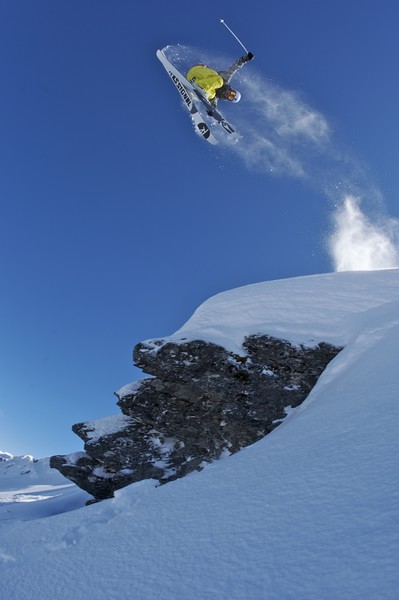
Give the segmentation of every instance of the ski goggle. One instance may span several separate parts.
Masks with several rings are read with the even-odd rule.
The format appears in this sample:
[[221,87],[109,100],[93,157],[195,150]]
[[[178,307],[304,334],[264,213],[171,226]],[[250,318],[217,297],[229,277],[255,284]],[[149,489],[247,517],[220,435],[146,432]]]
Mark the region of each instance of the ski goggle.
[[240,92],[234,90],[230,90],[228,93],[227,98],[230,102],[236,103],[240,101],[241,96]]

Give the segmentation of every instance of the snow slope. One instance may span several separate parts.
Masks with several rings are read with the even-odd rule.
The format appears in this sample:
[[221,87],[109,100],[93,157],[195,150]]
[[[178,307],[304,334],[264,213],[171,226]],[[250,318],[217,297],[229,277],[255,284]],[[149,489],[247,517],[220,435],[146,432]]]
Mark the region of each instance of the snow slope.
[[23,600],[40,596],[41,600],[103,600],[131,598],[144,600],[397,600],[399,587],[399,482],[397,478],[399,405],[398,401],[399,379],[397,360],[399,349],[399,270],[377,272],[343,273],[271,282],[232,290],[208,300],[173,338],[199,336],[241,350],[242,334],[262,331],[308,344],[321,340],[345,344],[345,348],[329,365],[305,402],[266,438],[231,457],[221,460],[200,472],[158,488],[151,480],[127,487],[110,500],[64,514],[28,521],[0,521],[0,575],[2,593],[7,600]]

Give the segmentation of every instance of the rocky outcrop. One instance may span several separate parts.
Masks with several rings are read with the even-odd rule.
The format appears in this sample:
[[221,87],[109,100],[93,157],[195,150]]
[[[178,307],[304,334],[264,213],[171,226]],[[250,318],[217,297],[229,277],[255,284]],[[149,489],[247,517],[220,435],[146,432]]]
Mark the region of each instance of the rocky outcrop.
[[292,345],[288,342],[265,335],[251,335],[244,340],[245,355],[237,355],[217,345],[198,340],[174,342],[161,340],[138,344],[134,350],[134,363],[152,377],[124,388],[117,395],[122,414],[92,422],[76,424],[72,429],[84,442],[84,452],[66,456],[53,456],[50,464],[97,499],[112,497],[114,491],[128,484],[149,478],[165,483],[185,475],[226,454],[231,454],[257,441],[274,429],[285,416],[287,407],[296,407],[305,399],[330,360],[339,352],[340,348],[324,343],[311,348]]

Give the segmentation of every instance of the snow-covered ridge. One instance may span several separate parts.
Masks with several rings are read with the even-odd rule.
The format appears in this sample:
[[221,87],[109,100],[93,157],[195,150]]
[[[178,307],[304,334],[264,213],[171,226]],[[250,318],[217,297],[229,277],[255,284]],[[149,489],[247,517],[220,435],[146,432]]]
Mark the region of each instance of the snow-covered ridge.
[[7,452],[1,451],[0,452],[0,461],[4,461],[13,459],[14,457],[13,455]]
[[[242,343],[245,337],[252,334],[263,333],[307,346],[313,346],[322,341],[338,346],[344,346],[378,316],[379,309],[390,303],[399,303],[399,269],[364,272],[346,272],[303,277],[252,284],[217,294],[203,303],[177,332],[161,341],[175,342],[198,339],[215,343],[239,354],[243,353]],[[155,350],[159,347],[156,340],[149,340],[145,343]],[[399,318],[399,306],[396,312]]]

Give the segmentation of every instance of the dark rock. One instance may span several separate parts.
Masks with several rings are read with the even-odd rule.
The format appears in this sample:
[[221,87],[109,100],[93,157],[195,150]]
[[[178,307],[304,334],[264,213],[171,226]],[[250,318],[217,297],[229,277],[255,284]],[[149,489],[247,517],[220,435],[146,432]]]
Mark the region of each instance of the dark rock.
[[286,341],[260,334],[247,337],[244,342],[245,355],[234,354],[217,345],[198,340],[178,343],[159,341],[138,344],[134,350],[135,364],[152,377],[147,379],[117,397],[123,415],[113,418],[111,432],[96,436],[97,423],[102,422],[101,431],[106,431],[103,421],[76,424],[72,429],[85,443],[85,452],[74,455],[52,457],[50,464],[98,499],[112,497],[114,491],[131,483],[148,478],[164,483],[183,476],[226,454],[233,453],[260,439],[274,429],[285,416],[285,407],[297,407],[306,397],[327,365],[341,349],[324,343],[311,348],[293,345]]

